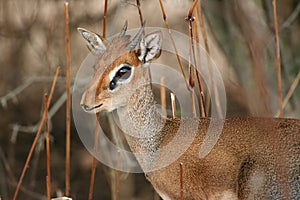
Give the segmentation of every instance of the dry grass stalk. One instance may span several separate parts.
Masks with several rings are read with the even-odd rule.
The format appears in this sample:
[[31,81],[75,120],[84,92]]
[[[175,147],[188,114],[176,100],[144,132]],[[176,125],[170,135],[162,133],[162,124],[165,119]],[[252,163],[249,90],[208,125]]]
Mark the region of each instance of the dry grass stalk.
[[[172,33],[170,29],[169,23],[168,23],[166,15],[163,4],[161,0],[159,0],[160,5],[163,17],[163,19],[165,23],[165,25],[168,30],[169,35],[172,42],[172,44],[176,53],[176,57],[181,70],[181,72],[183,76],[185,82],[188,90],[189,90],[191,95],[192,101],[193,114],[196,118],[197,114],[196,111],[194,95],[193,86],[194,84],[192,80],[191,82],[189,81],[193,79],[192,74],[191,74],[190,78],[192,79],[188,80],[185,74],[183,66],[179,55],[178,52],[174,39]],[[191,73],[191,70],[190,71]]]
[[181,72],[185,81],[187,88],[188,89],[190,90],[190,86],[187,78],[185,74],[183,66],[179,55],[178,52],[173,36],[168,22],[167,19],[166,15],[162,1],[163,0],[159,0],[160,5],[162,13],[163,19],[165,23],[165,25],[168,30],[169,35],[172,42],[172,44],[176,53],[176,57],[181,70]]
[[[36,146],[44,124],[46,116],[45,115],[45,111],[44,111],[39,127],[33,142],[24,166],[18,182],[13,198],[13,200],[16,200],[22,184],[24,177],[29,166],[29,163],[32,157],[34,150]],[[49,107],[54,91],[59,73],[60,69],[60,67],[57,67],[56,71],[51,88],[47,104],[47,107]]]
[[[196,49],[197,55],[200,61],[201,61],[201,55],[200,42],[198,30],[198,20],[194,20],[194,34],[196,42]],[[210,97],[208,93],[206,94],[206,98],[204,102],[205,102],[205,112],[206,114],[209,113],[210,103],[210,99],[209,99]],[[205,85],[203,83],[203,79],[200,75],[201,80],[200,78],[201,85]],[[199,73],[196,69],[195,67],[194,70],[194,74]],[[196,9],[197,11],[197,6]]]
[[102,37],[105,38],[106,38],[106,22],[107,14],[108,0],[105,0],[104,8],[103,23],[103,30]]
[[70,150],[71,124],[71,120],[70,116],[71,110],[71,96],[70,89],[71,85],[70,76],[70,41],[69,20],[69,3],[65,1],[64,5],[65,23],[65,38],[66,58],[66,91],[67,95],[66,106],[66,161],[65,168],[66,172],[65,177],[65,194],[66,196],[70,196]]
[[93,199],[93,194],[94,184],[96,169],[97,164],[97,160],[96,158],[98,146],[99,134],[98,124],[100,116],[99,112],[98,114],[97,112],[96,117],[95,129],[94,144],[94,148],[93,157],[91,173],[90,185],[89,190],[89,195],[88,199],[91,200]]
[[197,114],[195,102],[195,92],[193,89],[190,93],[192,102],[192,107],[193,117],[196,118],[197,118]]
[[198,2],[198,0],[194,0],[193,4],[192,5],[189,10],[188,15],[188,19],[192,17],[194,10],[195,9]]
[[[194,68],[197,69],[197,64],[195,50],[194,38],[193,29],[193,25],[194,19],[193,12],[196,6],[197,2],[195,0],[189,11],[186,20],[187,20],[189,24],[189,28],[190,44],[192,52],[192,56],[194,63]],[[200,93],[200,103],[201,113],[201,117],[205,117],[207,116],[205,108],[205,102],[204,97],[203,84],[199,73],[196,69],[196,75],[199,89]]]
[[180,163],[180,200],[184,200],[184,196],[183,183],[183,163]]
[[47,93],[44,97],[45,111],[45,123],[46,141],[46,160],[47,172],[46,181],[47,195],[47,199],[50,200],[51,200],[51,158],[50,143],[50,139],[48,117],[48,111],[49,107],[47,105],[48,100],[48,96]]
[[141,26],[143,26],[144,21],[143,18],[140,6],[140,0],[136,0],[136,2],[137,6],[140,19]]
[[176,111],[177,113],[176,104],[176,98],[174,93],[172,93],[170,94],[171,100],[172,112],[172,116],[175,120],[176,116]]
[[[188,62],[189,73],[190,77],[189,78],[189,83],[192,89],[191,88],[190,94],[192,102],[192,107],[193,117],[197,118],[197,114],[195,102],[195,89],[194,91],[195,84],[196,68],[193,68],[190,61],[190,56],[189,55],[189,64]],[[190,55],[191,55],[191,48],[189,48],[189,54]]]
[[280,110],[279,117],[283,117],[283,110],[282,93],[282,87],[281,70],[281,63],[280,50],[279,37],[278,28],[277,11],[276,0],[273,0],[272,2],[273,6],[274,22],[275,33],[276,47],[277,66],[277,70],[278,88],[278,95],[280,107]]
[[[197,52],[200,59],[201,54],[200,51],[200,42],[198,30],[198,22],[200,25],[200,27],[202,35],[204,42],[206,52],[209,57],[210,54],[207,39],[206,31],[204,26],[204,22],[202,14],[201,5],[201,0],[198,0],[197,3],[197,7],[193,9],[196,9],[196,19],[194,25],[195,34],[195,38],[197,43]],[[206,97],[205,102],[206,113],[209,113],[211,101],[210,100],[210,94],[208,93],[206,93]],[[212,77],[210,68],[211,66],[210,59],[208,59],[208,66],[210,74],[211,79]]]

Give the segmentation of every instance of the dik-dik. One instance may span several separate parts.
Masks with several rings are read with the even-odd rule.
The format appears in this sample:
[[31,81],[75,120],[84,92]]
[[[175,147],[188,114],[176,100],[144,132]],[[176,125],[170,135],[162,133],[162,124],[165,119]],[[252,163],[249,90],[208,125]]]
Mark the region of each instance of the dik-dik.
[[[149,68],[149,63],[160,55],[162,39],[159,31],[143,36],[143,26],[133,39],[126,33],[127,25],[125,25],[119,36],[109,41],[92,32],[79,28],[78,29],[93,53],[98,56],[92,81],[82,96],[81,105],[86,112],[97,113],[103,111],[110,112],[117,109],[120,122],[129,146],[134,153],[146,152],[146,157],[136,157],[143,169],[147,168],[146,176],[160,196],[165,200],[172,199],[180,199],[181,183],[183,187],[184,200],[247,199],[300,199],[300,120],[294,119],[262,118],[236,118],[226,119],[221,135],[211,152],[204,158],[199,158],[199,151],[209,125],[212,119],[216,126],[224,121],[215,119],[205,118],[196,119],[188,118],[179,120],[163,117],[156,108],[151,85],[151,78]],[[174,162],[160,169],[149,171],[148,167],[164,160],[166,155],[162,155],[157,152],[171,141],[180,130],[187,138],[195,125],[197,126],[195,138],[187,150]],[[185,140],[180,141],[183,145]]]

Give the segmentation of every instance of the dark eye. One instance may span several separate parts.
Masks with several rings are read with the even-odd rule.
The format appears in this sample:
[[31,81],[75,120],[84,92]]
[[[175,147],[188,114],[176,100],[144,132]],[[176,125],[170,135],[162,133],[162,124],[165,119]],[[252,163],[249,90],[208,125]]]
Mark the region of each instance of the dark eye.
[[131,74],[131,67],[127,65],[124,65],[123,67],[118,70],[114,78],[116,78],[118,80],[125,80],[129,78]]
[[118,70],[113,78],[109,84],[109,88],[110,90],[114,90],[117,86],[117,82],[119,81],[121,82],[129,78],[131,74],[131,70],[132,68],[128,64],[124,64],[123,67],[122,67]]

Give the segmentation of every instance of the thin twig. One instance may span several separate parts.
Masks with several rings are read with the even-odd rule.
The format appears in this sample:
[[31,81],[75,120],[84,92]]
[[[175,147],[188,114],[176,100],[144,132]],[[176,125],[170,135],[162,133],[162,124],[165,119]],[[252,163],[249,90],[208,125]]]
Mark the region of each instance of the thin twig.
[[65,38],[66,58],[66,91],[67,95],[66,108],[66,159],[65,168],[66,172],[65,177],[65,194],[66,196],[70,196],[70,146],[71,126],[71,121],[70,117],[71,109],[71,99],[70,86],[71,88],[70,81],[70,40],[69,19],[69,3],[65,2],[64,6],[65,18]]
[[[15,124],[11,125],[13,130],[13,133],[11,138],[11,142],[14,143],[15,143],[16,139],[16,134],[17,136],[18,132],[29,133],[35,133],[38,129],[40,121],[36,124],[31,126],[24,126],[17,124]],[[67,97],[66,92],[64,92],[61,96],[55,103],[51,108],[48,113],[49,120],[50,122],[53,117],[65,102]],[[72,86],[71,89],[72,91]],[[51,126],[50,129],[51,131]]]
[[192,18],[193,16],[194,8],[195,10],[198,0],[194,0],[193,4],[192,5],[189,10],[188,15],[188,19]]
[[45,112],[45,122],[46,140],[46,160],[47,172],[46,181],[47,195],[47,199],[50,200],[51,200],[51,159],[50,142],[49,126],[48,115],[48,111],[49,107],[47,107],[48,97],[48,95],[46,95],[44,96]]
[[176,111],[177,113],[176,105],[176,101],[175,94],[173,93],[169,94],[171,95],[171,100],[172,110],[172,114],[174,120],[176,117]]
[[193,117],[196,118],[197,116],[197,114],[195,102],[195,88],[194,90],[195,84],[196,69],[194,66],[194,68],[192,67],[190,59],[191,55],[191,46],[190,44],[189,53],[189,58],[188,65],[190,77],[189,78],[189,82],[190,86],[192,89],[191,88],[190,94],[192,102],[192,107]]
[[191,90],[190,95],[191,95],[192,107],[193,117],[196,118],[197,118],[197,114],[195,100],[195,91],[193,90]]
[[[289,91],[288,92],[283,101],[283,109],[285,108],[288,102],[292,96],[300,80],[300,69],[295,79],[290,87]],[[276,116],[279,116],[280,112],[279,110],[276,114]]]
[[136,0],[136,2],[139,14],[141,26],[143,26],[144,21],[143,18],[140,6],[140,0]]
[[282,90],[281,70],[281,66],[280,49],[279,39],[278,28],[277,13],[276,0],[273,0],[272,2],[273,6],[274,22],[275,31],[276,49],[277,64],[277,68],[278,88],[278,96],[280,107],[280,112],[279,117],[283,117],[283,113]]
[[191,53],[192,55],[191,50],[191,44],[189,47],[189,58],[188,62],[189,76],[189,83],[190,87],[194,89],[195,85],[196,68],[194,66],[194,69],[191,63]]
[[106,26],[107,12],[108,4],[108,0],[105,0],[104,8],[103,23],[103,31],[102,36],[105,40],[106,36]]
[[289,27],[295,20],[299,14],[300,12],[300,2],[299,2],[296,7],[292,13],[288,18],[282,25],[280,28],[280,32],[281,31],[285,28]]
[[[33,154],[35,148],[39,138],[40,134],[41,134],[45,119],[45,112],[44,112],[39,128],[37,132],[30,150],[26,161],[24,166],[15,191],[14,195],[13,200],[16,200],[22,183],[26,172],[28,167],[29,167],[29,163]],[[55,75],[51,88],[49,98],[47,103],[47,107],[49,107],[54,91],[56,84],[57,79],[60,69],[60,67],[57,67]]]
[[[7,107],[7,103],[10,99],[11,100],[15,103],[18,101],[17,96],[18,95],[22,92],[28,87],[35,82],[51,82],[53,81],[53,77],[45,76],[41,76],[37,77],[35,76],[31,76],[33,77],[28,77],[23,83],[23,84],[19,86],[5,95],[1,97],[0,98],[0,102],[1,104],[4,108]],[[63,77],[59,77],[57,81],[57,82],[64,81],[64,79]]]
[[[193,22],[195,18],[193,16],[193,12],[196,6],[197,2],[197,0],[195,0],[189,11],[188,15],[186,19],[189,23],[190,42],[192,53],[192,57],[194,62],[195,68],[197,68],[197,64],[195,52],[194,38],[193,29]],[[203,87],[202,83],[201,78],[198,71],[196,69],[196,75],[200,92],[200,101],[201,113],[201,117],[205,117],[207,116],[205,108],[205,104]]]
[[184,196],[183,183],[183,163],[178,164],[180,165],[180,200],[184,200]]
[[98,145],[99,135],[98,124],[100,116],[99,112],[98,114],[97,112],[96,117],[95,131],[94,142],[94,148],[93,157],[91,173],[90,185],[89,192],[89,198],[87,199],[91,200],[93,199],[93,195],[94,183],[96,170],[97,162],[97,155]]
[[191,89],[187,78],[185,74],[183,66],[179,55],[178,52],[175,42],[175,41],[172,34],[169,24],[167,20],[166,14],[164,8],[162,1],[163,0],[159,0],[160,5],[162,13],[163,19],[165,23],[166,28],[167,27],[170,38],[172,42],[172,44],[176,53],[176,57],[181,70],[181,72],[185,81],[188,91],[189,90]]
[[[208,56],[207,57],[210,55],[209,50],[207,39],[206,31],[204,26],[204,22],[202,14],[201,5],[201,0],[198,0],[197,3],[196,12],[196,16],[197,16],[194,24],[195,36],[195,37],[197,44],[196,46],[197,48],[198,57],[201,58],[200,42],[198,30],[198,22],[199,22],[202,35],[206,52]],[[206,113],[209,113],[211,101],[210,100],[210,95],[208,92],[206,95],[205,103]],[[213,79],[213,77],[211,74],[211,64],[210,59],[206,59],[208,60],[208,69],[210,74],[210,78]]]

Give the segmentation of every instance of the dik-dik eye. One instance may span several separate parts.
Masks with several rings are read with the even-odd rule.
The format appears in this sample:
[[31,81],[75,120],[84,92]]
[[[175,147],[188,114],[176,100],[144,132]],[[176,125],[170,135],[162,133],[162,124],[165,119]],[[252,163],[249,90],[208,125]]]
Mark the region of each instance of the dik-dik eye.
[[128,81],[132,74],[132,68],[129,64],[125,63],[115,72],[115,73],[112,79],[109,84],[109,88],[110,90],[114,90],[118,85],[124,83]]
[[128,65],[124,65],[124,66],[120,68],[117,72],[115,76],[115,78],[118,78],[118,80],[125,80],[129,78],[131,74],[131,70],[132,68]]

